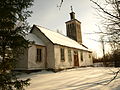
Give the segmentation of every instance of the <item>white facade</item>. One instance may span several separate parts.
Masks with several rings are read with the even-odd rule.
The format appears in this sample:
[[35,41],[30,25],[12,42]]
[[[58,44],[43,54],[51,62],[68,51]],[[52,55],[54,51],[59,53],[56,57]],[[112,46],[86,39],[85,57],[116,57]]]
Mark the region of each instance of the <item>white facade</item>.
[[[93,53],[85,51],[83,51],[78,49],[68,48],[70,47],[65,47],[57,45],[56,44],[54,49],[55,51],[55,68],[58,69],[70,68],[74,67],[89,66],[93,65],[91,54]],[[75,66],[74,63],[74,51],[78,51],[78,60],[79,66]],[[60,56],[60,49],[63,48],[65,49],[65,61],[61,61]],[[70,61],[68,57],[68,50],[71,50],[71,54],[72,60]],[[83,60],[81,60],[81,53],[80,55],[81,51],[83,54]]]
[[[28,70],[41,69],[45,69],[45,62],[46,58],[44,57],[46,57],[45,48],[44,46],[33,45],[29,48],[28,53]],[[42,49],[42,60],[39,62],[35,61],[37,60],[36,56],[37,58],[37,48]]]

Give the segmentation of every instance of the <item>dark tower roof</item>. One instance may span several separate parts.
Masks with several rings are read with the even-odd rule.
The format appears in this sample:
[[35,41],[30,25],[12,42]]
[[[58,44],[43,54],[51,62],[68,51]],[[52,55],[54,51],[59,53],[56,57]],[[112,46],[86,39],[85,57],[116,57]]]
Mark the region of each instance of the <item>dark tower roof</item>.
[[71,12],[70,15],[71,20],[74,19],[75,19],[75,13],[73,12]]

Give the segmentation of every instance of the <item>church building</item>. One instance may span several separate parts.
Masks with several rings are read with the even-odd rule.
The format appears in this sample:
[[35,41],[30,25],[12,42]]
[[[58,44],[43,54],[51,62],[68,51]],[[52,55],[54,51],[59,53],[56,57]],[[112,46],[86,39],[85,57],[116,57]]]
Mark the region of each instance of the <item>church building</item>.
[[92,53],[84,44],[83,46],[82,39],[81,26],[81,22],[76,19],[75,18],[75,13],[72,11],[70,14],[70,20],[66,22],[66,28],[67,36],[61,34],[48,29],[34,24],[30,32],[25,38],[31,42],[29,46],[29,48],[24,50],[24,53],[20,58],[16,67],[16,70],[32,70],[47,69],[51,69],[55,70],[71,68],[85,66],[92,66],[93,64],[92,57]]

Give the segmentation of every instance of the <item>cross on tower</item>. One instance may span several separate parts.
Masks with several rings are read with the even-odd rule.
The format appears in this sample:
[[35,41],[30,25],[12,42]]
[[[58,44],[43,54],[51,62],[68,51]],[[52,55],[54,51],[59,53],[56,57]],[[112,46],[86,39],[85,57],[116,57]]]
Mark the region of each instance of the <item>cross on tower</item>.
[[73,12],[73,7],[71,5],[71,12]]

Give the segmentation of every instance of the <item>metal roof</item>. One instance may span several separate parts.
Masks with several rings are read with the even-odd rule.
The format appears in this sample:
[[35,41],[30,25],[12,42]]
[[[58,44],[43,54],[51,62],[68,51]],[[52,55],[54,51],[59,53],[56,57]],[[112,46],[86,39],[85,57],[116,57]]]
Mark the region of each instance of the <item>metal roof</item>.
[[89,49],[84,46],[85,45],[80,44],[74,40],[70,39],[70,38],[59,33],[55,32],[43,27],[36,25],[35,26],[49,39],[53,44],[57,44],[69,47],[83,50],[90,51]]
[[35,43],[36,45],[40,45],[45,46],[45,45],[41,39],[36,36],[36,35],[32,33],[28,33],[25,37],[25,39]]

